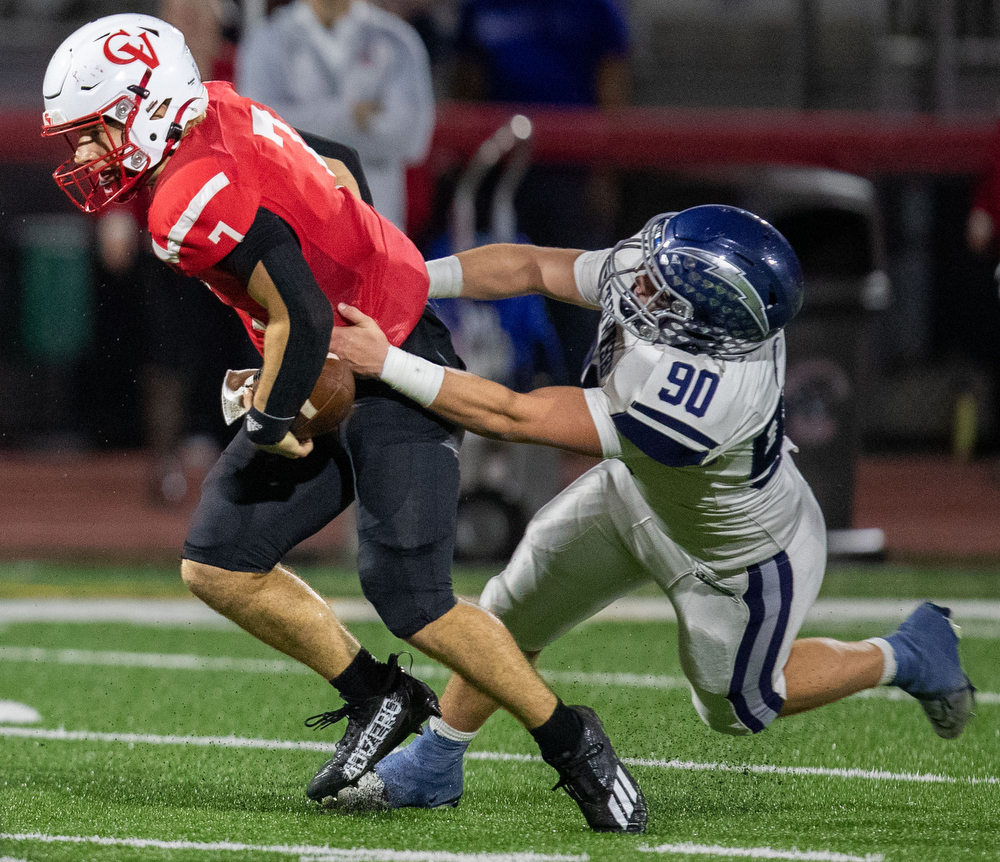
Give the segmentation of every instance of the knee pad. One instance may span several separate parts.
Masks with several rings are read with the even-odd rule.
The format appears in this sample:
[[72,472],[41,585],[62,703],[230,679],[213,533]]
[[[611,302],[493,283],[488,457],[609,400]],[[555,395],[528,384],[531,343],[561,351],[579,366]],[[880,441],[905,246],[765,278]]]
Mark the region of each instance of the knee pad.
[[379,411],[380,425],[370,422],[362,429],[371,433],[353,449],[357,467],[358,517],[358,572],[364,594],[374,605],[388,628],[399,638],[408,638],[455,606],[451,582],[459,477],[454,437],[429,420],[392,404],[382,404]]
[[382,545],[369,539],[361,542],[358,555],[358,569],[362,590],[392,634],[401,639],[407,639],[442,616],[457,604],[452,588],[450,576],[451,550],[450,543],[444,549],[437,542],[401,553],[399,549]]

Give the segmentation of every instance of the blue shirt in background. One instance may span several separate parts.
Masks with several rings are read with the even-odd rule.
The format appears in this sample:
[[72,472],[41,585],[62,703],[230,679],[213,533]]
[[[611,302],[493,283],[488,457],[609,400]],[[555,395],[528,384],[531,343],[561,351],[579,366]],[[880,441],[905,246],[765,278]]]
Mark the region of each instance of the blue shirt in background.
[[572,105],[595,105],[597,70],[607,55],[625,57],[629,51],[628,27],[624,11],[616,0],[466,0],[462,7],[456,44],[458,52],[476,59],[484,66],[486,91],[484,95],[489,101]]

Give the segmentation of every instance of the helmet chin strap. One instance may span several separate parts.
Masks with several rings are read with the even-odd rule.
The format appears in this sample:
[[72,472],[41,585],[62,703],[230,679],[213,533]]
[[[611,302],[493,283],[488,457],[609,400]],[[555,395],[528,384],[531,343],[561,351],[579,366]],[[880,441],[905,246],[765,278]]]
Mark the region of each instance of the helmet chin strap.
[[147,68],[139,85],[131,85],[126,88],[136,96],[133,109],[126,120],[125,127],[126,132],[130,131],[135,119],[138,114],[142,101],[149,97],[150,93],[146,86],[152,74],[151,70]]
[[188,108],[196,100],[196,96],[183,103],[176,113],[174,119],[170,124],[167,134],[167,140],[161,161],[170,155],[180,141],[183,134],[183,128],[180,123],[181,118]]

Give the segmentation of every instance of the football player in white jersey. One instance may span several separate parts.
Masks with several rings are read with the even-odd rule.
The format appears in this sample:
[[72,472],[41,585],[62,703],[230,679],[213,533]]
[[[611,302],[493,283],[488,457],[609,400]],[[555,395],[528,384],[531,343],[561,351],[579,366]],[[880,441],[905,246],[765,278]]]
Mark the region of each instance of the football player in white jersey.
[[[760,732],[775,718],[802,712],[879,685],[896,685],[918,698],[938,735],[954,739],[972,715],[974,689],[961,668],[950,611],[925,602],[888,637],[851,642],[796,637],[820,589],[826,561],[825,526],[819,505],[789,455],[795,448],[783,435],[784,327],[799,311],[803,298],[802,274],[795,253],[780,232],[751,212],[710,204],[652,218],[640,232],[607,251],[585,252],[514,245],[491,245],[430,263],[431,295],[491,299],[532,292],[604,310],[594,357],[598,388],[550,387],[521,395],[487,380],[434,365],[389,346],[373,321],[348,306],[340,311],[357,326],[336,329],[330,347],[362,374],[379,376],[399,391],[476,433],[514,441],[542,443],[605,458],[535,515],[506,569],[487,584],[480,602],[500,617],[533,661],[547,644],[622,595],[651,580],[661,585],[678,615],[680,659],[698,714],[711,728],[730,735]],[[443,716],[412,744],[381,762],[358,790],[345,791],[344,803],[429,807],[456,803],[461,794],[463,751],[497,704],[454,675],[441,701]]]

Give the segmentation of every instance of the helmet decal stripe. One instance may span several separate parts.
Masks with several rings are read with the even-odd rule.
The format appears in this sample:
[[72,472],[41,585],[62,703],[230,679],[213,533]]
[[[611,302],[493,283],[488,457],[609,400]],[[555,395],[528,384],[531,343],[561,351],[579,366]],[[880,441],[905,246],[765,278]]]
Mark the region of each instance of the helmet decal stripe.
[[763,301],[757,292],[746,278],[746,273],[729,260],[722,260],[715,256],[709,255],[698,249],[687,247],[676,247],[671,253],[691,256],[705,263],[707,272],[717,274],[739,293],[738,299],[751,315],[760,328],[762,334],[766,335],[770,330]]

